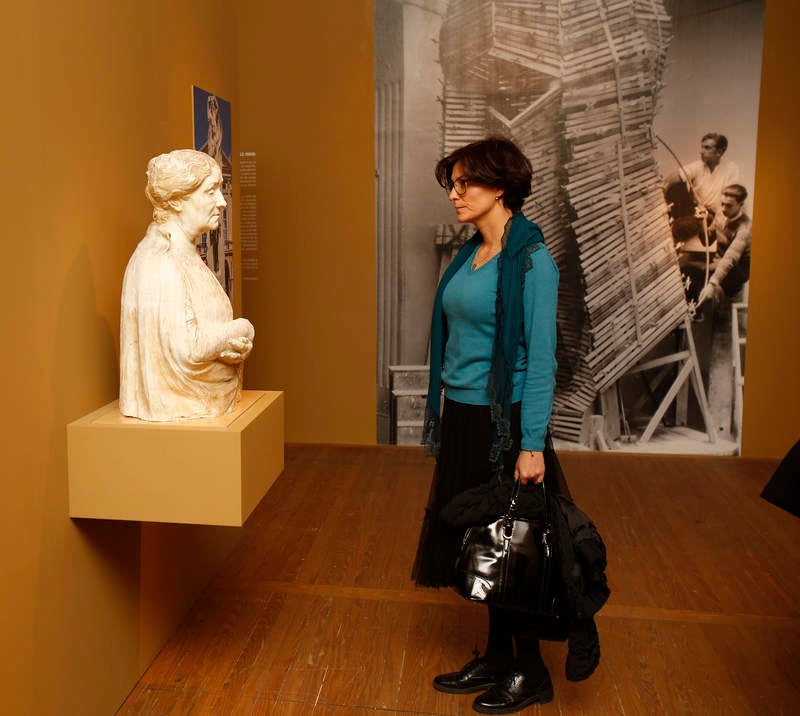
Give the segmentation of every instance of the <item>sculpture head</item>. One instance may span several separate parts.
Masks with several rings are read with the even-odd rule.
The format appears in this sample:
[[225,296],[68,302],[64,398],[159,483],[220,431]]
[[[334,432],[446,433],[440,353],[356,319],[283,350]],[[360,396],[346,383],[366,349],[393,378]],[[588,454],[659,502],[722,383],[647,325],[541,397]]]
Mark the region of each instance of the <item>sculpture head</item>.
[[218,163],[207,154],[193,150],[175,150],[151,159],[148,164],[146,194],[153,206],[153,219],[158,224],[171,220],[177,221],[191,237],[197,237],[201,232],[218,228],[222,209],[226,204],[221,192],[222,175]]

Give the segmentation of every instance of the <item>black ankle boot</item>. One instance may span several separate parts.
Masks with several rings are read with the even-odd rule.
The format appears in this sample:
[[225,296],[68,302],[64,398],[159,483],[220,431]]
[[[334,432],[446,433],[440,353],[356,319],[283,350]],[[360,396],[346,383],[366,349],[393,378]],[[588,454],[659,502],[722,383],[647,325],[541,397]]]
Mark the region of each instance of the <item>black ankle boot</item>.
[[520,671],[510,671],[485,693],[475,699],[473,703],[473,709],[479,713],[494,714],[506,714],[518,712],[531,705],[538,703],[543,704],[552,701],[554,694],[551,680],[547,671],[540,683],[532,684],[529,679]]
[[434,678],[433,683],[434,688],[441,692],[458,694],[475,692],[484,690],[494,685],[499,675],[503,673],[505,669],[499,668],[491,663],[484,657],[476,657],[458,671],[439,675]]

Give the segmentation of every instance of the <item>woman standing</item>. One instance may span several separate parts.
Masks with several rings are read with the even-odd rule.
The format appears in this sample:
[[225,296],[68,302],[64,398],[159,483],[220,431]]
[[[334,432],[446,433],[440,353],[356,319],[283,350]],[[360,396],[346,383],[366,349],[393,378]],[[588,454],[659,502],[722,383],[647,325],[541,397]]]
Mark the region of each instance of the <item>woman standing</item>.
[[[554,391],[558,270],[544,244],[540,229],[521,214],[524,199],[531,193],[532,168],[526,156],[508,139],[493,137],[464,146],[439,161],[435,171],[438,182],[447,190],[459,222],[475,224],[478,231],[461,249],[442,277],[434,304],[431,334],[430,383],[423,442],[438,457],[413,572],[417,585],[437,587],[450,586],[463,532],[451,529],[439,519],[439,512],[455,495],[496,478],[520,480],[524,484],[546,482],[548,489],[569,495],[562,475],[545,473],[544,451]],[[536,703],[546,703],[553,698],[552,682],[540,655],[538,639],[527,615],[489,606],[489,635],[485,653],[456,672],[436,676],[433,687],[448,693],[486,692],[476,698],[472,708],[483,713],[511,713]],[[442,389],[445,397],[440,415]]]

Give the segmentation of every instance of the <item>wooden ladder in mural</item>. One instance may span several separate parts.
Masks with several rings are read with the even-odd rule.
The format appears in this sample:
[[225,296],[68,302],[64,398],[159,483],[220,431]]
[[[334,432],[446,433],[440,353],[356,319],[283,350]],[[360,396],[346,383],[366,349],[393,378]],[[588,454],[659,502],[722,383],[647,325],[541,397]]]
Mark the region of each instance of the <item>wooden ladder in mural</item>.
[[696,397],[710,443],[717,443],[717,436],[708,403],[694,341],[690,317],[684,317],[682,326],[686,343],[686,349],[677,352],[639,363],[627,371],[627,375],[659,369],[661,377],[678,363],[679,367],[678,373],[649,421],[643,433],[638,439],[639,444],[650,440],[671,404],[676,400],[685,384],[689,379]]
[[421,445],[428,388],[429,369],[427,365],[389,365],[391,397],[390,414],[391,435],[390,436],[391,444],[404,445]]

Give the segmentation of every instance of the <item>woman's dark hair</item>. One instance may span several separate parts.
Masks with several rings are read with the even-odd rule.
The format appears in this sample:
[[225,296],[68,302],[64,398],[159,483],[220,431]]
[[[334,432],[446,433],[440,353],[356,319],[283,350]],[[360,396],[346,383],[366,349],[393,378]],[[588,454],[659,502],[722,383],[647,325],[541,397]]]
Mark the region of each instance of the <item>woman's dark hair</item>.
[[530,162],[516,145],[506,138],[494,136],[465,145],[441,159],[436,165],[435,174],[438,183],[445,189],[452,188],[451,174],[454,165],[460,161],[466,180],[482,185],[503,190],[502,200],[505,206],[512,211],[520,211],[525,199],[531,192],[532,167]]

